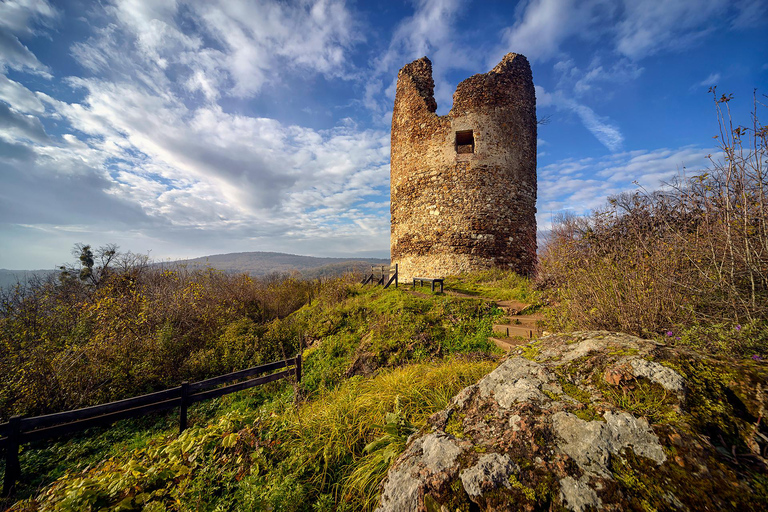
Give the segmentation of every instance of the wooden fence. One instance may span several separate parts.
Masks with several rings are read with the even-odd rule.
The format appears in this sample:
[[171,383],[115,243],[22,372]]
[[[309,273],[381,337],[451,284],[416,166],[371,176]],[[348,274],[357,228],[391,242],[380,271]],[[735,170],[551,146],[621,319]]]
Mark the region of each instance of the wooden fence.
[[[6,423],[0,424],[0,449],[4,449],[6,460],[3,495],[7,496],[11,494],[16,481],[21,477],[21,471],[18,454],[20,444],[71,434],[93,427],[109,425],[118,420],[173,408],[180,407],[180,415],[179,424],[180,432],[187,428],[187,409],[189,405],[274,381],[294,375],[298,383],[301,379],[301,353],[294,358],[278,361],[215,377],[194,383],[185,382],[174,388],[100,405],[80,409],[33,417],[14,416]],[[255,378],[250,378],[285,367],[285,370]],[[249,379],[222,387],[216,387],[242,379]]]
[[398,264],[394,265],[372,265],[370,273],[366,275],[362,282],[363,285],[374,282],[379,285],[383,285],[386,290],[394,281],[396,289],[398,286]]

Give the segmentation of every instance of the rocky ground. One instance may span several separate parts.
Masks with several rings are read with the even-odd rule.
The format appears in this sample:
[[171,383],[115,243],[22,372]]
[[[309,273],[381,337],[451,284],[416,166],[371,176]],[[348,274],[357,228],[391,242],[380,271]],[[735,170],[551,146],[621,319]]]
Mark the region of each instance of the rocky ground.
[[768,510],[768,429],[764,424],[768,368],[764,363],[716,360],[628,335],[604,332],[584,332],[549,336],[511,350],[508,358],[494,371],[457,395],[447,408],[431,417],[427,427],[409,439],[408,447],[391,468],[383,484],[379,511],[562,510]]

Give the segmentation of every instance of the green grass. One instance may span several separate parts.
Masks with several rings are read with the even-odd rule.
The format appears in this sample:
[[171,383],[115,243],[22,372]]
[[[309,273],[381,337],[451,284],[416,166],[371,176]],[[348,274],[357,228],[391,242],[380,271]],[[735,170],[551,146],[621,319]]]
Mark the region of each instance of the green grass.
[[536,305],[541,303],[541,294],[533,288],[531,281],[512,272],[495,269],[462,276],[451,276],[445,279],[445,288],[468,294],[480,296],[495,300],[515,300]]
[[[156,414],[120,421],[108,427],[91,428],[71,437],[20,445],[20,462],[23,478],[16,484],[15,499],[27,499],[36,495],[45,487],[66,474],[84,470],[111,458],[120,457],[127,453],[142,449],[158,437],[171,436],[178,432],[178,409],[166,414]],[[240,392],[189,406],[188,421],[190,425],[206,425],[225,412],[251,410],[270,400],[277,394],[290,392],[290,388],[283,381]],[[5,463],[0,465],[0,481],[4,477]]]
[[[37,476],[24,483],[23,497],[37,497],[17,504],[14,510],[227,510],[250,509],[337,511],[373,509],[379,484],[390,464],[403,449],[408,436],[462,388],[477,381],[495,366],[499,350],[487,340],[501,312],[492,301],[439,295],[421,298],[403,290],[338,282],[292,315],[268,324],[264,336],[287,348],[305,346],[302,382],[296,387],[284,381],[199,404],[191,410],[191,427],[179,437],[175,414],[121,422],[111,428],[50,445],[28,447],[22,455],[22,469]],[[523,299],[525,287],[516,275],[489,273],[466,280],[485,296]],[[347,378],[348,368],[363,353],[375,363],[371,374]]]
[[257,408],[245,410],[232,407],[209,424],[193,426],[181,435],[167,432],[143,440],[136,449],[113,453],[92,467],[68,472],[34,500],[17,503],[14,510],[261,510],[371,510],[377,499],[378,485],[394,458],[404,449],[406,434],[423,425],[431,414],[445,407],[452,396],[490,371],[496,363],[452,360],[439,363],[416,365],[385,371],[374,377],[349,379],[335,389],[318,391],[305,403],[295,408],[290,392],[277,393],[273,400]]

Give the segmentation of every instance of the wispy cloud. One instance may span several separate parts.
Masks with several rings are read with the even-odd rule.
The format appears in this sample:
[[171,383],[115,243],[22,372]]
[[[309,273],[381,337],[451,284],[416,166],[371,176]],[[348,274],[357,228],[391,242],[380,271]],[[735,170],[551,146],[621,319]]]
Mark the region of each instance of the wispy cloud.
[[44,27],[56,17],[57,11],[45,0],[29,0],[25,1],[8,1],[0,3],[0,72],[4,72],[8,68],[33,72],[49,77],[47,66],[43,65],[31,51],[21,42],[20,37],[31,36],[37,32],[37,27]]
[[[192,92],[200,92],[209,102],[223,95],[246,98],[255,96],[267,83],[279,84],[285,78],[286,70],[302,70],[334,77],[347,76],[346,53],[361,37],[354,19],[342,0],[293,3],[265,0],[256,3],[243,0],[193,1],[120,0],[103,8],[101,26],[89,40],[73,45],[73,55],[89,70],[106,75],[136,76],[150,85],[168,79]],[[179,26],[187,20],[194,20],[196,30],[190,30],[190,25]],[[141,65],[144,75],[136,75],[136,65]],[[126,63],[126,48],[133,57]]]
[[[50,236],[62,238],[67,226],[89,225],[91,230],[122,226],[119,239],[141,237],[160,246],[175,243],[208,245],[225,239],[230,247],[267,240],[273,249],[303,247],[314,254],[350,249],[348,240],[355,238],[361,250],[387,251],[388,208],[361,205],[382,203],[388,184],[389,135],[384,131],[365,129],[348,120],[321,130],[225,109],[219,103],[226,97],[257,97],[266,84],[301,75],[349,78],[345,52],[360,37],[343,1],[329,0],[293,4],[275,1],[167,2],[122,0],[94,10],[94,30],[88,38],[72,47],[73,56],[93,75],[89,78],[69,77],[65,81],[83,100],[71,102],[33,91],[0,74],[0,138],[0,156],[4,186],[0,194],[2,221],[19,229],[53,230]],[[50,138],[37,115],[55,121],[62,135]],[[190,15],[195,21],[194,30],[178,26]],[[30,14],[14,29],[23,32],[23,23],[35,23]],[[35,201],[29,201],[29,190],[35,190]]]
[[611,120],[604,116],[600,116],[594,112],[591,108],[571,98],[566,97],[563,92],[559,90],[552,93],[547,92],[542,86],[535,86],[538,106],[541,107],[553,106],[559,110],[570,111],[577,115],[585,127],[610,151],[615,152],[621,150],[624,138],[620,130]]
[[717,85],[721,78],[721,74],[716,72],[712,72],[708,77],[692,86],[692,89],[702,87],[708,87]]
[[[386,52],[379,58],[375,60],[373,74],[367,85],[367,105],[382,113],[391,110],[394,98],[397,70],[407,63],[427,55],[433,63],[433,76],[435,83],[435,95],[440,112],[447,112],[451,105],[454,88],[445,77],[449,71],[456,69],[466,69],[471,61],[466,47],[460,44],[455,26],[458,15],[467,4],[466,0],[414,0],[415,12],[399,23],[393,34]],[[388,83],[384,83],[385,77],[390,77]]]
[[679,148],[663,148],[655,150],[641,150],[617,153],[600,158],[567,159],[539,168],[539,230],[546,230],[550,228],[552,214],[567,210],[580,214],[585,214],[604,205],[609,196],[640,187],[648,191],[655,190],[682,174],[695,174],[707,168],[709,164],[708,156],[715,151],[694,146],[688,146]]
[[4,101],[10,105],[13,105],[15,109],[21,112],[38,114],[44,111],[43,105],[39,98],[31,91],[19,83],[9,79],[4,75],[0,75],[0,100]]
[[608,0],[533,0],[522,4],[514,24],[504,29],[501,35],[501,44],[488,61],[495,63],[505,54],[512,51],[524,54],[533,61],[550,59],[561,54],[561,47],[568,39],[596,37],[607,26],[604,22],[612,17],[616,7],[615,2]]
[[[763,0],[678,0],[671,2],[660,2],[656,0],[624,0],[617,2],[606,0],[530,0],[520,9],[513,24],[503,30],[501,34],[502,43],[491,61],[509,51],[519,51],[533,60],[547,60],[560,57],[567,52],[566,43],[578,41],[592,41],[605,36],[615,51],[634,60],[638,60],[663,50],[676,51],[701,41],[703,37],[712,31],[743,27],[749,19],[753,25],[766,22],[761,16],[767,10]],[[711,20],[718,20],[717,26]]]
[[[539,107],[552,106],[575,113],[584,126],[611,152],[622,150],[624,138],[619,125],[597,112],[606,99],[616,94],[617,86],[636,80],[644,71],[639,61],[662,51],[675,52],[696,44],[715,30],[727,31],[739,24],[735,22],[747,13],[763,12],[761,0],[679,0],[672,2],[660,2],[656,0],[624,0],[617,2],[606,0],[532,0],[520,4],[513,22],[501,31],[499,44],[490,61],[510,51],[523,53],[534,62],[542,63],[556,60],[553,69],[559,76],[558,84],[548,92],[541,88],[536,89]],[[597,51],[587,66],[579,67],[572,57],[574,45],[591,44],[601,40],[602,48]],[[713,74],[700,84],[713,83],[719,79],[719,74]]]

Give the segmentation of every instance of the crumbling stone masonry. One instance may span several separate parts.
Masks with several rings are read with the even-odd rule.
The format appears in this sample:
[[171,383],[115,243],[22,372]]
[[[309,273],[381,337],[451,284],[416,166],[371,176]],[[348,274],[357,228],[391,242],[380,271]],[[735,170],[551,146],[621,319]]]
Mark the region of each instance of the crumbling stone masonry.
[[391,261],[399,265],[400,280],[406,282],[413,277],[439,277],[495,267],[511,269],[526,276],[533,271],[536,260],[536,200],[537,188],[536,165],[537,132],[534,87],[529,63],[523,55],[510,53],[490,72],[473,76],[458,84],[451,111],[445,116],[437,116],[431,63],[427,56],[405,65],[399,72],[392,123],[391,146]]

